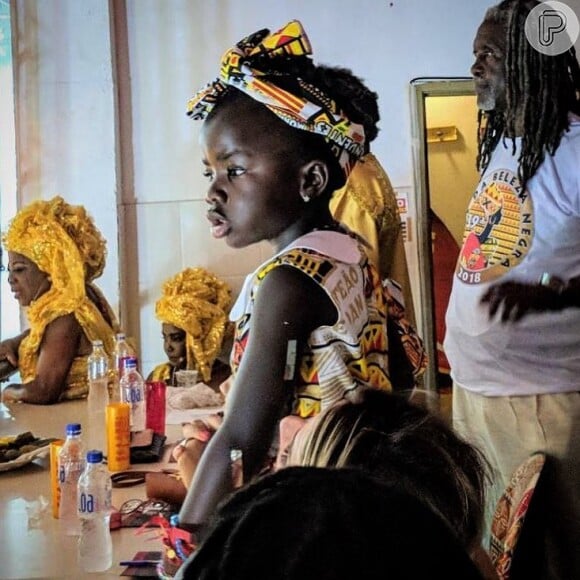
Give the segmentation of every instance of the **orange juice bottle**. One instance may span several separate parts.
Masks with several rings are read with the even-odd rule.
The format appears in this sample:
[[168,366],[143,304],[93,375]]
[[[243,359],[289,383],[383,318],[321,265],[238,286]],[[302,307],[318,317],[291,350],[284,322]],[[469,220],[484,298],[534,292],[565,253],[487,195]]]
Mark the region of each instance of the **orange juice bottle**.
[[113,472],[122,471],[128,469],[130,465],[130,403],[108,403],[106,410],[107,442],[107,461],[109,471]]
[[60,439],[50,443],[50,468],[51,490],[52,514],[54,518],[59,519],[60,489],[58,470],[58,456],[64,442],[64,440]]

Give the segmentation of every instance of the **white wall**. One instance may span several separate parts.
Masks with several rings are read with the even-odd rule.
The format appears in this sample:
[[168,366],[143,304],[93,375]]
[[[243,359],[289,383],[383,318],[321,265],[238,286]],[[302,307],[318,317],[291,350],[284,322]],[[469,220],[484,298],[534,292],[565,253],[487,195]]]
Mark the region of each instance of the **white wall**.
[[[206,185],[202,176],[197,142],[199,125],[185,118],[185,103],[192,93],[217,75],[221,53],[242,37],[264,26],[275,30],[291,19],[301,19],[313,45],[315,61],[349,67],[379,93],[382,122],[374,150],[387,169],[394,186],[413,191],[409,99],[409,81],[416,77],[466,76],[470,70],[473,35],[490,0],[293,0],[125,0],[20,0],[16,0],[18,47],[17,81],[20,203],[60,193],[71,202],[85,204],[109,241],[109,261],[101,285],[115,306],[118,301],[119,263],[136,290],[121,306],[123,319],[129,321],[128,333],[138,333],[144,370],[163,359],[159,324],[153,317],[153,307],[164,279],[186,266],[207,266],[238,287],[243,276],[270,251],[264,245],[235,252],[209,236],[203,200]],[[111,46],[121,47],[124,40],[128,48],[128,75],[117,77]],[[116,21],[126,5],[127,33],[117,29],[111,39],[109,19]],[[117,202],[127,233],[117,245]],[[136,252],[129,252],[126,243],[138,239]],[[123,96],[117,118],[117,95]]]
[[40,198],[49,199],[58,194],[71,203],[84,205],[93,217],[108,242],[108,261],[104,275],[98,282],[114,308],[118,308],[118,241],[116,187],[115,94],[113,82],[108,0],[16,0],[12,5],[16,50],[14,57],[18,163],[18,207]]

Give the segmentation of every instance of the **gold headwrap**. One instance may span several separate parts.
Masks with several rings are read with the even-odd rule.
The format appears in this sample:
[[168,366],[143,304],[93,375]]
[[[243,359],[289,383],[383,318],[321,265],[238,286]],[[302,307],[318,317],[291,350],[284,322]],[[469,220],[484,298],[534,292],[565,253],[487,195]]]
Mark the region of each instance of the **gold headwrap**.
[[[35,379],[38,352],[46,326],[55,319],[73,313],[89,341],[102,340],[106,351],[112,354],[114,345],[114,331],[105,320],[99,310],[87,296],[85,284],[102,273],[106,261],[105,241],[84,208],[68,204],[58,196],[49,201],[36,201],[20,210],[3,236],[3,242],[6,250],[24,255],[36,264],[39,269],[51,277],[51,288],[28,306],[27,315],[30,326],[30,333],[21,343],[19,351],[19,369],[24,383]],[[79,380],[82,372],[75,363],[74,373]],[[78,388],[77,394],[86,394],[86,384]]]
[[163,296],[157,301],[155,311],[157,318],[162,322],[176,326],[186,332],[187,369],[197,368],[205,381],[210,381],[212,366],[220,351],[228,322],[228,313],[231,302],[231,291],[227,284],[210,272],[202,268],[187,268],[163,283]]
[[319,88],[300,78],[272,70],[269,64],[273,59],[281,57],[299,60],[308,57],[312,54],[311,44],[300,22],[295,19],[273,34],[267,29],[258,31],[243,39],[225,53],[222,58],[219,77],[191,98],[187,106],[187,113],[193,120],[204,120],[226,92],[228,87],[234,87],[264,105],[283,121],[293,127],[321,135],[330,147],[347,178],[357,160],[365,153],[365,132],[363,126],[350,120],[334,101]]

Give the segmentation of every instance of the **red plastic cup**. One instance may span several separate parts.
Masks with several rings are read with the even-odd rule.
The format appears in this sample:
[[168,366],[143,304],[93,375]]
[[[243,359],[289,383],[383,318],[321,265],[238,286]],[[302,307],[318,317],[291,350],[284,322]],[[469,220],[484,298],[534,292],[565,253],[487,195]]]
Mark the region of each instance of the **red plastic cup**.
[[146,396],[146,428],[151,429],[156,433],[161,435],[165,435],[166,403],[166,384],[162,381],[145,382]]

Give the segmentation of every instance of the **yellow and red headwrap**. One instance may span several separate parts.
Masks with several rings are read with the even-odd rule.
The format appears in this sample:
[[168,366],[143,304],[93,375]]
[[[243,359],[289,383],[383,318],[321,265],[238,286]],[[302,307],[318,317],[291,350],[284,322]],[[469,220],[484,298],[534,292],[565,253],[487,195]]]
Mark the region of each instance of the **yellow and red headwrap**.
[[188,102],[187,113],[194,120],[204,120],[230,87],[234,87],[265,106],[290,126],[323,136],[333,152],[347,177],[358,159],[365,154],[365,134],[363,126],[349,120],[343,111],[339,109],[335,101],[318,88],[302,79],[268,69],[268,58],[276,58],[281,56],[302,58],[312,54],[310,42],[300,22],[293,20],[272,35],[268,29],[261,30],[243,39],[225,53],[221,60],[220,76],[200,91]]
[[231,301],[231,291],[228,285],[212,273],[202,268],[187,268],[163,283],[163,295],[156,303],[155,314],[160,321],[176,326],[186,332],[186,356],[188,369],[197,368],[206,382],[210,380],[212,366],[220,351],[228,323],[228,314]]

